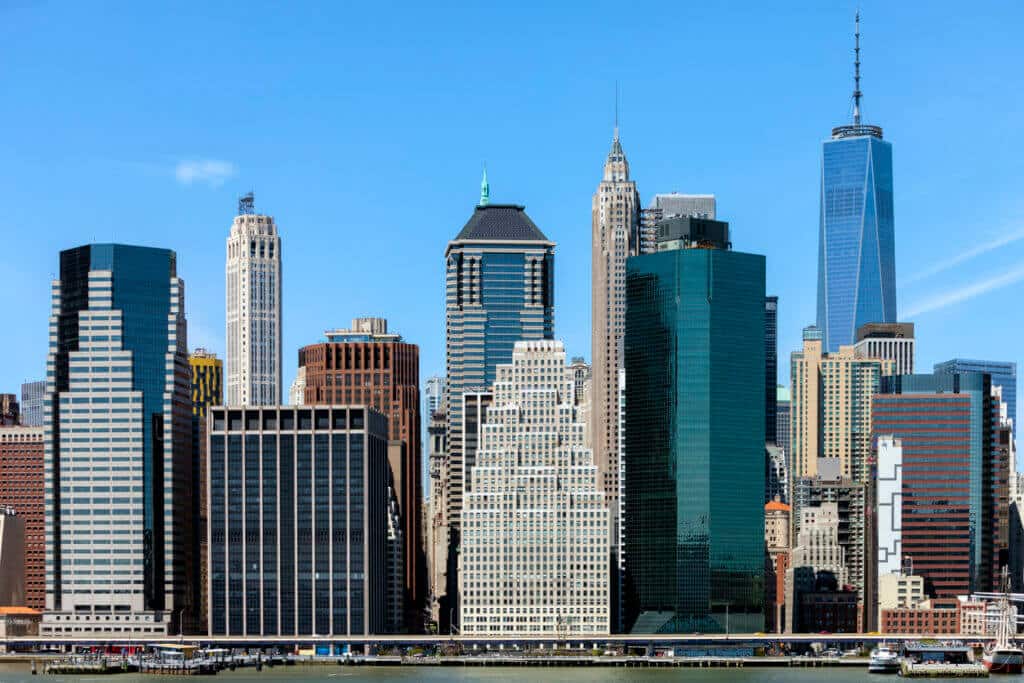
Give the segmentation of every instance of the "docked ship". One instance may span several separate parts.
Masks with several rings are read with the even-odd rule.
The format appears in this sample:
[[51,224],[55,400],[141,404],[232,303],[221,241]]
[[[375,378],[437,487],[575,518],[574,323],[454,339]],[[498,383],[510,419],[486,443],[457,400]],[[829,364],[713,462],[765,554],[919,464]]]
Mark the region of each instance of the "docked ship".
[[996,640],[986,651],[983,657],[983,663],[991,674],[1021,674],[1024,670],[1024,651],[1017,647],[1014,641],[1017,620],[1016,609],[1012,607],[1010,600],[1008,572],[1004,566],[1002,578],[1003,592],[998,601],[996,627]]
[[900,670],[900,658],[898,652],[886,644],[882,642],[871,651],[868,669],[869,673],[898,673]]

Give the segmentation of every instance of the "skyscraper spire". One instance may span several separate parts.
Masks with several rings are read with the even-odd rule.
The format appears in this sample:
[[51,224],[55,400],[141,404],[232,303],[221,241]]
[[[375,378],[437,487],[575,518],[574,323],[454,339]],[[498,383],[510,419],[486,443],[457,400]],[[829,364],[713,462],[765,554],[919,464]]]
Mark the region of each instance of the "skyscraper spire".
[[860,32],[859,28],[860,16],[859,8],[855,16],[855,88],[853,94],[854,103],[853,120],[854,125],[860,125],[861,121],[860,106],[860,101],[862,94],[860,87],[860,49],[859,44]]
[[614,134],[613,138],[616,143],[619,139],[619,91],[618,80],[615,83],[615,106],[614,110],[615,114],[614,121]]
[[489,203],[489,185],[487,175],[486,164],[484,164],[481,185],[481,192],[479,206],[487,206]]

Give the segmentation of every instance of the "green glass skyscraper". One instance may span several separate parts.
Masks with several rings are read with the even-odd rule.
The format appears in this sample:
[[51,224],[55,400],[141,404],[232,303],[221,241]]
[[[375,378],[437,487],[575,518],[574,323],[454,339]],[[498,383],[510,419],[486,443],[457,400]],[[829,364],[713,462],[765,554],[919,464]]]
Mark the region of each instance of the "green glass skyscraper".
[[697,219],[677,219],[658,224],[658,252],[627,259],[625,325],[626,404],[624,457],[626,602],[627,620],[634,633],[755,632],[764,629],[764,515],[763,511],[765,415],[765,257],[730,251],[727,223]]

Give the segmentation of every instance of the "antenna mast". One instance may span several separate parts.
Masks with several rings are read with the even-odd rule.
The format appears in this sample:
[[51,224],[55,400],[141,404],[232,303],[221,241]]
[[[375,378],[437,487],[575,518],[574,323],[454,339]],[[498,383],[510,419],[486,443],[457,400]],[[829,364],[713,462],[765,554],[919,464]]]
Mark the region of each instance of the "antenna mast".
[[614,134],[614,139],[617,140],[619,139],[619,85],[617,80],[615,83],[615,111]]
[[859,26],[860,20],[859,8],[855,16],[855,88],[853,94],[854,102],[853,121],[854,125],[860,125],[861,121],[860,106],[860,102],[862,95],[860,88],[860,48],[859,46],[860,32]]

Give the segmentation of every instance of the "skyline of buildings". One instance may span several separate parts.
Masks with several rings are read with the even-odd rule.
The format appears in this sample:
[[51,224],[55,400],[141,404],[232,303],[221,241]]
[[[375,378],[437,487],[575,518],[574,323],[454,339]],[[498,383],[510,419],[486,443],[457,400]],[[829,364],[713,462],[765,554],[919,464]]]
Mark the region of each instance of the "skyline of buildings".
[[[791,354],[792,394],[777,384],[778,297],[765,296],[765,256],[733,251],[727,222],[715,220],[715,195],[660,194],[643,210],[616,130],[592,206],[594,311],[592,362],[568,356],[554,336],[554,247],[519,205],[491,204],[485,170],[479,205],[446,251],[446,376],[427,379],[421,402],[418,347],[388,329],[384,318],[361,318],[300,349],[293,407],[281,405],[281,246],[273,218],[255,213],[251,194],[243,197],[227,243],[225,319],[231,345],[226,375],[215,355],[198,348],[187,358],[184,287],[173,251],[125,245],[89,245],[61,252],[61,275],[54,284],[45,406],[45,519],[46,633],[100,633],[113,614],[121,633],[161,634],[207,628],[231,635],[389,632],[422,629],[424,609],[442,629],[467,633],[752,632],[786,623],[822,630],[874,630],[881,613],[880,576],[905,575],[930,598],[950,598],[953,590],[991,587],[1010,556],[1017,483],[1008,411],[1015,410],[1015,364],[957,359],[935,365],[935,375],[914,375],[914,325],[885,319],[885,259],[858,262],[853,281],[827,280],[825,327],[806,327],[803,348]],[[886,149],[855,108],[855,126],[840,127],[823,155],[822,250],[843,257],[851,219],[880,254],[886,240]],[[910,523],[942,508],[944,540],[967,569],[946,572],[933,537]],[[845,326],[840,310],[853,297],[853,337],[828,350]],[[848,175],[863,142],[867,151],[866,180],[850,184]],[[841,203],[862,191],[865,209],[853,217]],[[429,507],[423,513],[425,474],[432,483]],[[429,467],[422,467],[424,421]]]

